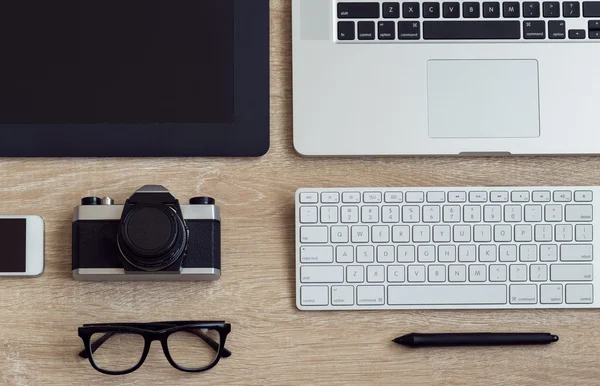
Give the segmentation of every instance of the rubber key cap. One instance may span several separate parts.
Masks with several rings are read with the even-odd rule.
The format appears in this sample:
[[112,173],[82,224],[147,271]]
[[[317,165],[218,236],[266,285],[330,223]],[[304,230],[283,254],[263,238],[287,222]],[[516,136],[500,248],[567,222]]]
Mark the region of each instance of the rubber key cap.
[[423,38],[426,40],[511,40],[520,39],[521,35],[521,30],[519,21],[423,21]]

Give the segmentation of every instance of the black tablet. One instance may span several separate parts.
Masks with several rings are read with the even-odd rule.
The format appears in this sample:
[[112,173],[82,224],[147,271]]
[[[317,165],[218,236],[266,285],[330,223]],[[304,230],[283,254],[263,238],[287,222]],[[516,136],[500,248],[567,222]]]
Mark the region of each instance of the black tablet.
[[269,146],[269,0],[0,0],[0,156],[257,156],[265,154]]

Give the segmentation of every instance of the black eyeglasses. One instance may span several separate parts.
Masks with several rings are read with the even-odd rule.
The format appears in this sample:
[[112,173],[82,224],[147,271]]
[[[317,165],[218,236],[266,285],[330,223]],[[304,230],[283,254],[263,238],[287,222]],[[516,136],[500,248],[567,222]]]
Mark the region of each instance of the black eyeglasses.
[[226,337],[231,330],[231,324],[219,321],[177,321],[175,322],[138,323],[92,324],[86,324],[78,329],[79,336],[83,341],[85,349],[79,353],[80,357],[87,358],[95,369],[103,373],[111,375],[123,375],[137,370],[144,362],[148,354],[152,341],[160,340],[165,355],[170,364],[178,370],[189,372],[202,372],[210,369],[217,365],[221,357],[229,357],[232,353],[225,348]]

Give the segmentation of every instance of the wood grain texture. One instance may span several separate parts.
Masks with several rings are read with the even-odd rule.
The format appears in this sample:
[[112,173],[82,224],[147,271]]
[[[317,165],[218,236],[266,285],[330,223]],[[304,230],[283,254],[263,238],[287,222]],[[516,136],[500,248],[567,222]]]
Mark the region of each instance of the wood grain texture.
[[[0,280],[0,383],[11,385],[60,385],[75,384],[142,385],[159,384],[172,385],[321,384],[325,385],[398,384],[412,385],[517,384],[599,384],[600,358],[596,350],[600,341],[600,312],[593,310],[515,311],[299,312],[295,307],[294,266],[294,193],[297,188],[311,186],[461,186],[494,185],[600,185],[600,158],[594,157],[482,158],[418,158],[304,159],[295,153],[292,141],[291,28],[290,1],[272,0],[271,38],[272,87],[272,145],[268,156],[258,159],[0,159],[0,214],[41,214],[46,220],[46,270],[42,278]],[[216,197],[223,213],[223,278],[215,283],[82,283],[71,278],[71,209],[86,195],[110,195],[120,203],[143,184],[163,184],[182,199],[202,194]],[[82,345],[75,329],[83,323],[170,320],[180,319],[225,319],[234,325],[227,344],[233,355],[206,374],[185,374],[172,369],[155,343],[145,365],[135,373],[124,377],[103,376],[92,369],[88,362],[76,356]],[[390,342],[396,335],[409,332],[522,331],[548,331],[560,335],[560,342],[549,347],[418,350],[401,349]]]

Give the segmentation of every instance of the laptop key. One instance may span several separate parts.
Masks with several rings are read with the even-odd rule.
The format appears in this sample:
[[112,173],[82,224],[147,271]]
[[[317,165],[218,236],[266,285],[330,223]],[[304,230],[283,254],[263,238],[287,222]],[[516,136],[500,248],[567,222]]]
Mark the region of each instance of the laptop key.
[[559,17],[560,15],[560,6],[558,2],[544,2],[543,5],[543,17],[548,18],[552,18]]
[[503,5],[503,17],[506,18],[519,18],[520,16],[520,6],[518,2],[504,2]]
[[546,36],[545,31],[545,21],[523,21],[523,35],[524,39],[545,39]]
[[400,17],[400,3],[398,2],[384,2],[382,6],[383,8],[383,17],[386,18],[396,18],[396,19]]
[[423,38],[426,40],[477,40],[496,39],[500,40],[505,39],[520,39],[521,35],[520,30],[520,21],[425,21],[423,24]]
[[338,22],[338,39],[341,40],[354,40],[355,38],[355,23],[351,21],[340,21],[342,22]]
[[378,19],[380,16],[380,6],[378,2],[362,2],[358,3],[338,3],[337,8],[338,14],[338,18],[343,19]]
[[460,16],[460,6],[458,2],[444,2],[443,5],[443,17],[446,18],[459,18]]
[[480,16],[480,3],[478,2],[464,2],[463,5],[463,17],[466,18],[479,18]]
[[588,22],[588,26],[589,30],[600,30],[600,20],[591,20]]
[[358,39],[361,40],[374,40],[375,38],[375,22],[369,21],[362,21],[358,22]]
[[417,2],[406,2],[408,3],[403,3],[402,6],[403,7],[402,12],[403,18],[419,18],[420,16],[420,4]]
[[423,17],[426,18],[439,18],[440,16],[440,4],[438,3],[430,2],[426,2],[424,3],[423,4]]
[[523,5],[523,17],[528,18],[536,18],[540,17],[540,3],[538,2],[524,2]]
[[580,6],[579,2],[575,1],[571,1],[567,2],[563,2],[563,17],[568,18],[575,18],[580,17]]
[[484,2],[483,5],[483,17],[486,18],[499,18],[500,16],[500,3],[498,2]]
[[600,30],[594,30],[589,32],[589,38],[592,39],[600,39]]
[[585,30],[577,29],[572,29],[574,30],[569,30],[569,39],[585,39],[586,35],[586,31]]
[[596,1],[586,1],[584,2],[583,3],[583,13],[584,17],[600,17],[600,2]]
[[548,22],[548,35],[549,39],[565,39],[566,37],[566,26],[564,21],[560,20],[554,20]]
[[420,21],[400,21],[398,24],[398,38],[401,40],[418,40],[421,38],[420,27]]
[[391,21],[383,21],[378,23],[378,34],[379,40],[395,40],[395,22]]

